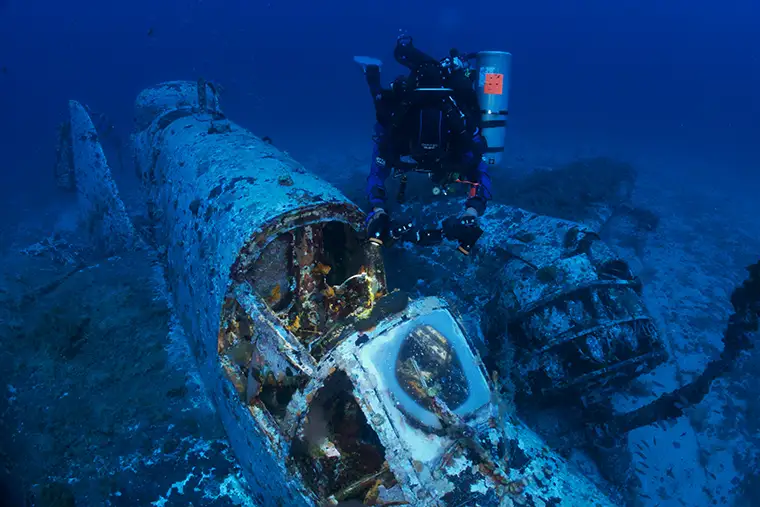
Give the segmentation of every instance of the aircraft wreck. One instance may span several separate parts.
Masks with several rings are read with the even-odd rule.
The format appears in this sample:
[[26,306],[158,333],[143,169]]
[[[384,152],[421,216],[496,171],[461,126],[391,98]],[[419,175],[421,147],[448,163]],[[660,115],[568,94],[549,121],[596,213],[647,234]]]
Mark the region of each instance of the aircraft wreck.
[[[142,181],[151,225],[142,239],[127,217],[86,110],[76,102],[70,102],[72,153],[63,157],[79,193],[88,229],[115,250],[144,240],[161,254],[175,312],[191,340],[205,382],[258,504],[264,505],[333,505],[352,499],[368,505],[596,505],[615,505],[603,491],[552,450],[500,401],[497,384],[485,368],[467,331],[442,298],[411,299],[388,286],[380,252],[362,238],[363,212],[340,193],[279,150],[228,120],[220,109],[214,87],[202,81],[164,83],[143,91],[136,100],[134,144],[136,168]],[[575,306],[558,288],[537,293],[515,287],[504,307],[521,306],[515,324],[530,344],[542,339],[545,348],[524,363],[540,364],[530,382],[539,386],[543,375],[551,379],[593,379],[603,375],[593,364],[614,356],[605,375],[646,364],[636,345],[657,338],[653,332],[610,334],[610,326],[592,325],[605,300],[600,288],[620,284],[622,293],[633,289],[625,271],[608,264],[609,284],[597,283],[603,277],[594,269],[594,284],[579,276],[571,293],[593,286],[594,293]],[[635,300],[616,314],[621,328],[641,317]],[[632,345],[628,357],[616,346],[606,347],[612,338]],[[583,233],[566,242],[568,252],[583,247]],[[563,358],[563,344],[578,357],[571,365]],[[580,331],[570,317],[589,315]],[[543,267],[534,257],[535,277]],[[550,259],[555,264],[581,261]]]

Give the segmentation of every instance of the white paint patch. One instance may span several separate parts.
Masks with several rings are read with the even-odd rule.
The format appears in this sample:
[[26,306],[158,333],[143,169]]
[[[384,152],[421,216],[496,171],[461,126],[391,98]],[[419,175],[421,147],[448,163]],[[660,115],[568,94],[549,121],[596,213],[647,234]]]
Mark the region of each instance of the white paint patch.
[[451,465],[446,468],[447,475],[452,476],[458,476],[464,471],[469,468],[473,464],[464,456],[458,456],[452,460]]
[[229,475],[223,482],[220,488],[220,497],[225,496],[229,498],[234,503],[243,507],[259,507],[253,501],[247,493],[246,489],[240,478],[234,475]]
[[191,473],[182,481],[179,481],[172,484],[167,492],[165,496],[161,496],[158,500],[151,502],[151,505],[158,507],[164,507],[169,499],[175,490],[179,495],[184,495],[184,488],[187,483],[195,474]]
[[482,479],[477,482],[471,485],[470,490],[471,492],[475,493],[486,494],[489,488],[485,480],[486,479]]

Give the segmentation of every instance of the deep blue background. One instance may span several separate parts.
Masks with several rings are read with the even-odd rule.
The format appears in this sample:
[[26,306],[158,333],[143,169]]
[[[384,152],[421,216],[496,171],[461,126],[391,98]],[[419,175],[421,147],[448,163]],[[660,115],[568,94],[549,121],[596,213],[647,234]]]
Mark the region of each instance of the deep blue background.
[[757,0],[710,2],[703,0],[556,0],[455,2],[451,0],[334,1],[230,0],[133,0],[129,2],[26,0],[0,0],[0,66],[8,69],[0,75],[0,196],[45,195],[52,187],[55,128],[66,112],[66,101],[73,97],[110,116],[125,137],[130,131],[133,99],[140,90],[161,80],[208,78],[220,82],[226,89],[223,105],[231,117],[261,135],[271,135],[277,144],[298,155],[309,150],[368,145],[373,115],[367,89],[352,56],[363,53],[384,59],[386,80],[402,70],[392,61],[391,52],[399,29],[412,34],[418,46],[441,57],[452,45],[464,50],[506,50],[513,53],[509,138],[515,149],[550,150],[575,145],[632,157],[654,153],[683,163],[669,165],[671,171],[693,171],[698,163],[720,175],[752,175],[760,170],[760,4]]

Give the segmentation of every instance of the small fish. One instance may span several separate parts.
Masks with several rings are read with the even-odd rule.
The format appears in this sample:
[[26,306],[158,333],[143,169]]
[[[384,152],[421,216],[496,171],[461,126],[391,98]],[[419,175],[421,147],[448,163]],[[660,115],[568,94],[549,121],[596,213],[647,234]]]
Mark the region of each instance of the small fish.
[[653,445],[657,446],[655,445],[657,445],[657,441],[655,436],[653,436]]
[[150,37],[152,37],[154,34],[154,28],[152,27],[150,27],[147,32],[147,36]]
[[648,441],[642,440],[641,443],[642,444],[647,448],[650,448],[649,444],[646,442]]
[[639,497],[640,495],[642,498],[651,499],[651,496],[648,495],[644,493],[640,493]]
[[685,432],[681,433],[680,437],[684,437],[687,433],[688,432]]
[[713,473],[709,471],[707,471],[707,473],[711,478],[715,480],[716,478],[717,480],[717,476]]
[[639,451],[635,453],[635,454],[639,456],[643,459],[646,459],[646,455],[643,453]]
[[654,385],[661,388],[665,388],[666,387],[662,384],[658,382],[653,380],[652,383]]
[[643,461],[639,463],[641,466],[647,469],[651,468]]
[[675,478],[673,471],[673,467],[672,465],[667,469],[666,473],[669,477],[674,478]]

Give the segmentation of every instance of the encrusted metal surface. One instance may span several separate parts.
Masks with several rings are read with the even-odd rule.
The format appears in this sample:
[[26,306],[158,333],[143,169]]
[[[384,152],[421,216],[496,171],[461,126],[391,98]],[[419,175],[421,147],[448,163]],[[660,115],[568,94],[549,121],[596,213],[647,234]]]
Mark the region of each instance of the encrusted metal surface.
[[492,242],[501,240],[510,252],[497,278],[501,283],[499,305],[507,322],[509,340],[515,348],[516,376],[536,401],[551,402],[552,396],[565,394],[570,390],[592,397],[600,397],[652,369],[666,359],[665,346],[641,298],[641,281],[633,275],[625,262],[617,258],[594,232],[576,223],[539,215],[515,208],[502,208],[495,212],[509,225],[501,235],[489,238]]
[[[220,113],[218,98],[213,87],[201,80],[200,82],[179,81],[164,82],[142,91],[137,97],[135,107],[135,130],[139,132],[149,127],[154,120],[165,113],[173,113],[179,110],[193,113],[208,112]],[[203,93],[199,95],[199,83]]]
[[[112,176],[95,128],[89,115],[81,104],[72,100],[69,104],[71,147],[72,158],[74,167],[73,177],[78,193],[80,216],[85,228],[90,234],[93,242],[110,254],[136,245],[136,235]],[[61,156],[64,164],[61,168],[61,178],[66,174],[65,159],[65,141],[61,141],[64,152]]]

